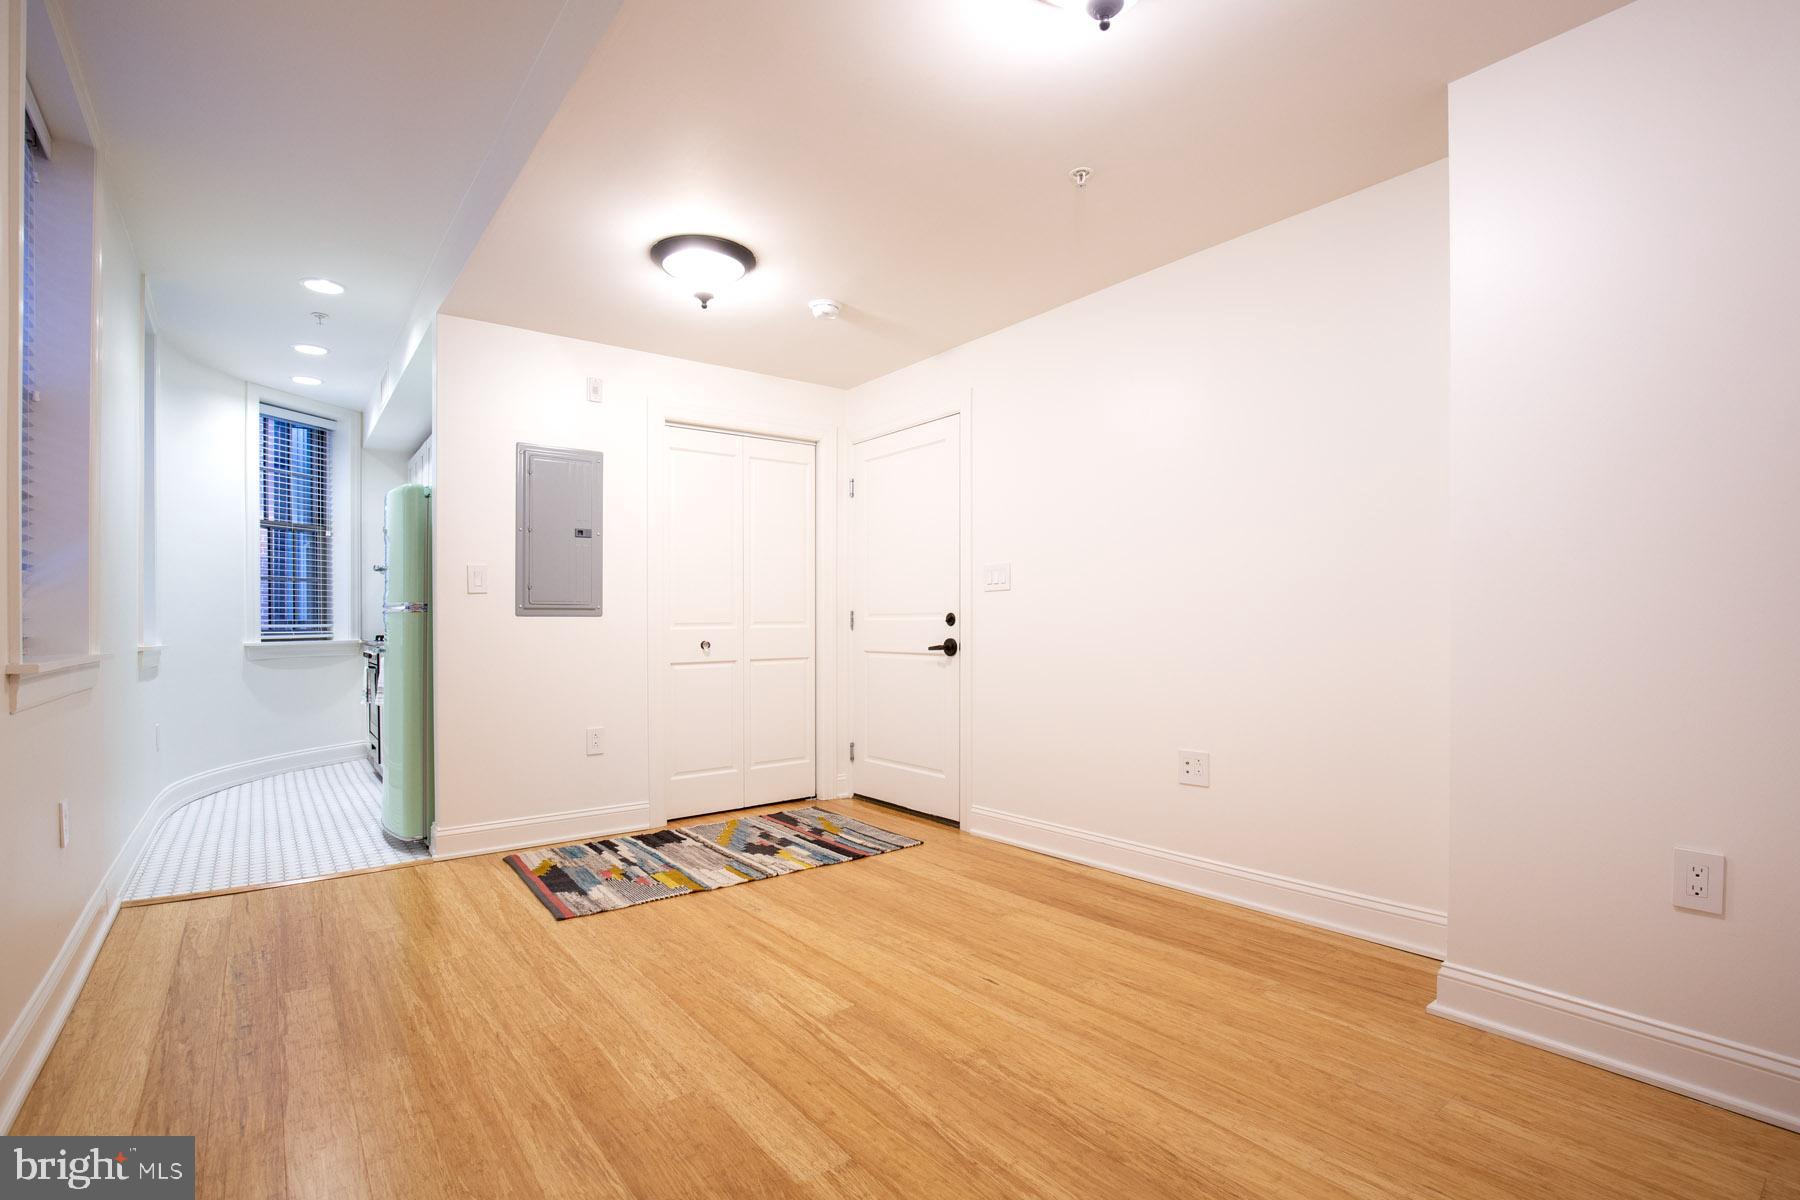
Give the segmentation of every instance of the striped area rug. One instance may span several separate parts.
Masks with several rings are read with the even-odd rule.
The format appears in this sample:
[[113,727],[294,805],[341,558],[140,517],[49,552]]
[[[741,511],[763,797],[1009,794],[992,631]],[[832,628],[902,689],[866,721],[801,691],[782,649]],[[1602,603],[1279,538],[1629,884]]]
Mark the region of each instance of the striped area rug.
[[806,807],[654,832],[523,851],[505,856],[505,861],[558,921],[869,857],[920,844],[915,840],[821,808]]

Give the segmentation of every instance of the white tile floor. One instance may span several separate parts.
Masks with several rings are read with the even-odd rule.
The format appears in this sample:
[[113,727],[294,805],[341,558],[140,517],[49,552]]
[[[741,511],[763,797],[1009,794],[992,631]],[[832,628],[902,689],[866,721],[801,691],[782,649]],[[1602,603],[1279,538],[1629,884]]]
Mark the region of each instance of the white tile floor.
[[425,848],[400,849],[385,840],[380,828],[381,785],[366,764],[359,760],[276,775],[214,793],[177,808],[158,826],[143,859],[125,889],[123,899],[136,900],[288,881],[429,858]]

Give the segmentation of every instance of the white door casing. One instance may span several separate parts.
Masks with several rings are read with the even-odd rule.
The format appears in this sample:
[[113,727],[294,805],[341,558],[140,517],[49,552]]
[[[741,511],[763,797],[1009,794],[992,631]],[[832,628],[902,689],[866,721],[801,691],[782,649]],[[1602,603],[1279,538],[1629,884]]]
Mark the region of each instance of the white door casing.
[[665,765],[666,816],[671,818],[810,797],[815,793],[814,598],[814,446],[673,425],[667,427],[663,642],[668,658],[659,716]]
[[855,494],[851,501],[852,604],[853,782],[855,793],[946,819],[960,819],[962,657],[938,650],[967,629],[948,621],[961,605],[963,569],[960,416],[950,416],[855,444],[852,459]]

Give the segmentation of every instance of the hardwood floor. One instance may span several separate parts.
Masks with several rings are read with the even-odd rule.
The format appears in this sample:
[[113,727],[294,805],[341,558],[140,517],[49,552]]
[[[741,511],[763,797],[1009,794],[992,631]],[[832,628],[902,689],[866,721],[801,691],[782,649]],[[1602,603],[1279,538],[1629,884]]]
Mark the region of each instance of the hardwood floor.
[[878,859],[557,923],[495,855],[123,911],[12,1133],[195,1133],[200,1195],[215,1197],[1023,1197],[1606,1197],[1756,1200],[1800,1199],[1800,1136],[1427,1015],[1435,962],[1004,846],[868,804],[829,804],[926,843]]

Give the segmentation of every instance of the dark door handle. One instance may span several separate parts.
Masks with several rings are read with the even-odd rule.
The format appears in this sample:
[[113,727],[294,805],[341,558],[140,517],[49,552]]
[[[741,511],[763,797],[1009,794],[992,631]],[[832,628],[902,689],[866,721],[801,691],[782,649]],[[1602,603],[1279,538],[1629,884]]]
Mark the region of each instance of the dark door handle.
[[946,639],[944,643],[929,646],[927,650],[936,651],[942,651],[946,657],[954,657],[958,651],[958,644],[954,637]]

